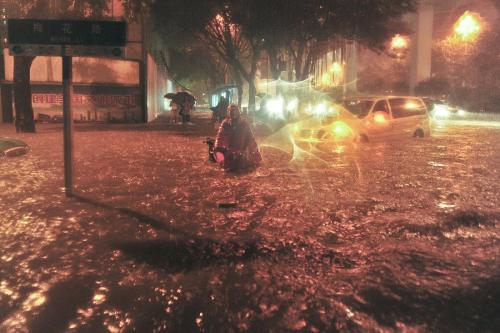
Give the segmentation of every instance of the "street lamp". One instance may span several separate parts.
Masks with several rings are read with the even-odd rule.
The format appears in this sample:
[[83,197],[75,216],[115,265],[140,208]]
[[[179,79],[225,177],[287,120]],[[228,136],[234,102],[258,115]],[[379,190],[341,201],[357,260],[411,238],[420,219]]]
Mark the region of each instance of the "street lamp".
[[485,28],[485,24],[477,13],[473,13],[466,10],[454,24],[450,35],[438,44],[443,54],[451,63],[462,64],[474,53],[476,43],[479,36]]
[[392,38],[391,43],[391,48],[396,50],[397,49],[404,49],[408,47],[408,43],[407,39],[399,34],[397,34]]
[[461,41],[465,42],[469,42],[475,40],[478,36],[481,31],[481,24],[480,20],[479,15],[467,11],[458,19],[453,28],[455,36]]
[[408,38],[399,34],[397,34],[391,39],[390,46],[390,54],[396,57],[398,60],[404,57],[409,47],[409,43]]

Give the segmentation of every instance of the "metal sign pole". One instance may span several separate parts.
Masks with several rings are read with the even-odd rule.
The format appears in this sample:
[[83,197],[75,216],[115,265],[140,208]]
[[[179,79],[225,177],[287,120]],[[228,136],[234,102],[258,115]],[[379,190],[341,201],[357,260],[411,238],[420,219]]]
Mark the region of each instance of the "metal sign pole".
[[73,92],[72,81],[72,57],[65,55],[65,48],[63,45],[62,50],[62,65],[63,87],[63,106],[64,128],[64,165],[65,187],[65,193],[67,197],[71,197],[73,194],[73,115],[71,105]]

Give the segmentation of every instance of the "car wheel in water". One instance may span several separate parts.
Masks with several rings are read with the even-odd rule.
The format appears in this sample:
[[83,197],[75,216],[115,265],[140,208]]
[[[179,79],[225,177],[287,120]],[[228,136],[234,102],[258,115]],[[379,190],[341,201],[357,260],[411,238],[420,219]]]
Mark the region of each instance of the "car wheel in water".
[[413,135],[414,138],[423,138],[425,135],[423,130],[419,128],[419,129],[416,130]]

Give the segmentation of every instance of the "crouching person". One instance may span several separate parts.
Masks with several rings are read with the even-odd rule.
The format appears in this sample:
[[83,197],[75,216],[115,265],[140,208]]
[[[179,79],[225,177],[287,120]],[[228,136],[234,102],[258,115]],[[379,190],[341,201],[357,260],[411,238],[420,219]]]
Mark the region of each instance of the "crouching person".
[[214,153],[215,159],[226,171],[235,171],[252,169],[257,167],[260,163],[262,158],[249,124],[245,119],[241,118],[239,107],[231,103],[227,109],[227,113],[226,117],[221,124],[219,128],[214,147]]

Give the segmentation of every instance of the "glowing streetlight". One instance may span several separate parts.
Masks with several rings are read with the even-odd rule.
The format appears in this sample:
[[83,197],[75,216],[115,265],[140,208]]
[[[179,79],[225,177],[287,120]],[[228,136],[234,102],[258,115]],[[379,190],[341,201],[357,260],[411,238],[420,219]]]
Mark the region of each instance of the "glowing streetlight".
[[391,39],[390,46],[390,51],[391,55],[396,57],[398,60],[404,57],[409,47],[409,42],[408,38],[399,34],[397,34]]
[[392,38],[391,43],[391,48],[395,50],[397,50],[406,49],[408,46],[408,40],[404,37],[399,34],[397,34]]
[[467,10],[457,21],[454,26],[454,32],[457,37],[461,40],[466,42],[473,41],[478,36],[481,31],[481,25],[480,20],[477,14],[472,13]]

